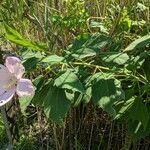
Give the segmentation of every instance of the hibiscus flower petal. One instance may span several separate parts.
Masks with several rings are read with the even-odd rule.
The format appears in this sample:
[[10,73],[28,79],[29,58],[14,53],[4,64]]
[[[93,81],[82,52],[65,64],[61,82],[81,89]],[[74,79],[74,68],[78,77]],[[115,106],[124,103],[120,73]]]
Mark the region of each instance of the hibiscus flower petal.
[[24,67],[21,63],[21,60],[19,58],[15,57],[7,57],[5,61],[5,64],[9,71],[11,73],[15,75],[17,79],[20,79],[24,73],[25,72],[25,68]]
[[[0,88],[3,89],[4,89],[5,86],[9,83],[11,76],[11,74],[6,67],[0,64]],[[0,91],[0,93],[1,93],[1,92]]]
[[14,89],[12,90],[4,91],[4,92],[0,94],[0,106],[2,106],[9,102],[13,97],[14,93],[15,95],[15,90]]
[[5,91],[1,86],[0,89],[0,95],[4,93]]
[[0,64],[0,81],[6,81],[7,80],[8,82],[10,75],[10,74],[8,70],[5,66]]
[[20,79],[17,84],[17,90],[16,91],[19,97],[20,95],[20,97],[23,96],[30,96],[34,95],[34,88],[32,82],[28,79]]

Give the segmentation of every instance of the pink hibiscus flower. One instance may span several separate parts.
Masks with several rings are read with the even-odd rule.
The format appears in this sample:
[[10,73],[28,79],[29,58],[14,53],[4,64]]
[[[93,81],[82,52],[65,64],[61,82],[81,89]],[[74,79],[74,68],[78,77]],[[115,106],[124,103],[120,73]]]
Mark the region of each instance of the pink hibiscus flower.
[[5,66],[0,64],[0,106],[4,105],[12,99],[15,94],[15,92],[18,96],[22,97],[23,96],[30,96],[34,95],[34,88],[32,82],[28,79],[26,79],[22,78],[23,74],[24,74],[25,70],[24,66],[21,64],[21,60],[16,57],[7,57],[5,61]]

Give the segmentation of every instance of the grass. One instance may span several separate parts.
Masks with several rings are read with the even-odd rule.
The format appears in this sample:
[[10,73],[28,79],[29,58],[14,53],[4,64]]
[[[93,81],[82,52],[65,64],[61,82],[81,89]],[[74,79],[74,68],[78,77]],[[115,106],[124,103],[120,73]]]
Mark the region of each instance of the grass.
[[[117,41],[121,42],[125,48],[131,41],[132,41],[138,37],[150,33],[150,4],[148,0],[127,0],[123,1],[115,0],[89,0],[87,1],[79,0],[7,0],[0,0],[0,34],[1,38],[0,49],[8,53],[14,53],[19,54],[20,46],[11,43],[4,38],[4,25],[6,24],[13,27],[25,37],[33,41],[46,43],[49,53],[61,54],[63,50],[67,48],[77,36],[83,33],[90,33],[99,32],[108,34]],[[79,150],[120,150],[126,143],[125,138],[128,137],[126,124],[123,125],[111,119],[106,113],[90,104],[87,106],[82,105],[78,108],[74,108],[71,110],[66,118],[66,127],[61,127],[51,122],[49,124],[44,116],[42,110],[37,107],[29,107],[27,114],[24,118],[23,122],[20,123],[20,138],[16,143],[14,149],[19,150],[26,150],[51,149],[61,150],[65,149],[72,150],[72,149]],[[148,150],[149,143],[149,139],[146,138],[138,141],[132,145],[132,149]],[[0,124],[0,149],[5,146],[6,140],[4,126]]]

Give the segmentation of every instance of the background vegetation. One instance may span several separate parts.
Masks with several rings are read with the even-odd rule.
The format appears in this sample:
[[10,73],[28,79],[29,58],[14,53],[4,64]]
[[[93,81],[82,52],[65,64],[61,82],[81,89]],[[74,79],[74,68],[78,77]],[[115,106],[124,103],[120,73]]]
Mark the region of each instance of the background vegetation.
[[[55,0],[1,0],[0,3],[0,51],[0,62],[3,63],[4,57],[8,55],[14,55],[20,57],[26,69],[26,76],[31,78],[36,88],[36,95],[32,98],[19,99],[20,104],[17,97],[13,99],[11,108],[7,113],[10,122],[11,130],[14,141],[14,149],[21,150],[28,150],[51,149],[61,150],[65,149],[86,150],[117,150],[124,149],[149,150],[150,118],[149,98],[150,86],[150,68],[149,64],[150,60],[150,34],[150,4],[149,0]],[[4,149],[7,145],[7,140],[3,123],[1,118],[0,123],[0,149]]]

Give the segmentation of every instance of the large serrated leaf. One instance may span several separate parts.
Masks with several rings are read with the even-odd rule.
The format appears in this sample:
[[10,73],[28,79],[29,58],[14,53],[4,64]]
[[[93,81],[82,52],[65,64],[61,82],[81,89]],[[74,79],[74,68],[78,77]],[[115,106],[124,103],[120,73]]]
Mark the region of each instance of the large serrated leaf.
[[98,74],[99,76],[98,75],[99,80],[98,78],[94,83],[93,81],[92,90],[92,95],[94,103],[110,114],[114,116],[115,115],[115,111],[113,107],[114,103],[118,101],[119,100],[124,99],[124,93],[121,87],[121,84],[119,80],[112,78],[107,78],[106,79],[105,74]]
[[51,86],[47,94],[47,95],[44,99],[43,108],[44,106],[44,111],[48,119],[50,119],[55,122],[59,124],[63,125],[65,116],[66,114],[69,110],[71,103],[66,97],[64,90],[53,86]]
[[27,59],[23,64],[27,72],[28,70],[29,72],[34,70],[35,68],[36,70],[37,64],[38,64],[40,60],[38,58],[34,57]]
[[112,53],[108,53],[101,55],[101,58],[104,62],[112,64],[122,65],[126,63],[129,59],[129,56],[125,53],[118,52],[114,52]]
[[[135,122],[142,125],[145,130],[146,128],[150,118],[149,115],[147,107],[143,102],[142,104],[142,100],[140,98],[136,97],[131,97],[131,98],[125,101],[125,102],[120,109],[115,117],[115,119],[118,119],[124,117],[128,119],[128,120],[132,120],[132,122]],[[138,132],[138,128],[134,131]]]
[[[135,120],[130,120],[129,123],[129,130],[130,132],[133,136],[134,140],[138,140],[147,136],[149,136],[150,132],[150,120],[149,118],[146,128],[142,125],[141,121]],[[148,114],[150,113],[148,109],[147,107],[147,109],[149,113]]]
[[82,84],[75,73],[74,74],[71,70],[67,70],[66,72],[61,75],[54,81],[54,85],[56,85],[58,87],[71,90],[74,92],[76,91],[82,93],[84,93],[84,89]]
[[84,36],[84,39],[81,35],[81,37],[76,39],[72,46],[69,50],[70,50],[71,54],[74,58],[80,59],[85,58],[90,56],[94,56],[99,52],[108,44],[111,42],[111,38],[107,36],[100,34],[93,34],[95,35],[90,35],[85,38]]
[[42,77],[38,77],[34,82],[34,83],[36,86],[37,87],[35,93],[34,97],[33,97],[32,101],[35,105],[42,106],[43,104],[43,102],[45,98],[46,97],[49,90],[52,85],[51,80],[52,79],[48,79],[48,80],[44,85],[44,81]]
[[85,81],[86,83],[86,87],[88,87],[92,85],[90,84],[94,84],[94,83],[99,81],[100,80],[104,78],[107,79],[114,78],[114,74],[110,73],[112,74],[108,73],[104,73],[98,72],[100,73],[93,74],[93,75],[88,77]]
[[139,49],[149,45],[150,47],[150,35],[145,35],[147,36],[144,36],[136,40],[129,45],[124,51],[131,51],[135,49]]
[[75,58],[80,59],[92,56],[95,56],[96,54],[96,53],[93,49],[84,47],[85,48],[81,48],[79,49],[74,53],[71,55]]
[[48,63],[52,65],[55,64],[57,64],[63,61],[64,59],[65,58],[60,56],[54,55],[50,55],[52,56],[48,56],[43,59],[42,62]]
[[31,71],[36,68],[38,63],[41,61],[44,56],[44,53],[39,52],[41,51],[36,51],[36,52],[31,50],[27,50],[29,49],[22,51],[23,64],[25,67],[26,71]]
[[136,120],[140,122],[142,123],[140,124],[142,124],[144,128],[146,128],[149,120],[150,119],[148,111],[146,105],[143,104],[141,99],[140,98],[136,98],[134,101],[134,104],[132,106],[131,108],[130,106],[129,115],[132,120]]
[[28,50],[23,50],[21,51],[21,55],[24,61],[26,60],[34,57],[39,59],[40,61],[44,56],[45,58],[45,53],[43,52],[30,50],[26,49]]

